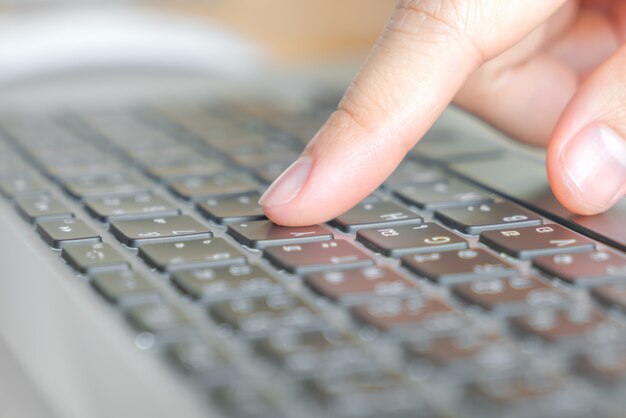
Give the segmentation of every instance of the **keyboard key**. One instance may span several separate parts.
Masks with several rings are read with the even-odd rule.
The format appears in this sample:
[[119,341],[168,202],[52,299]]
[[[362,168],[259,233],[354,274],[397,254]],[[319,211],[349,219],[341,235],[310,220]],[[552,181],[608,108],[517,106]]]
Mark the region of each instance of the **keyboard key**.
[[591,240],[583,236],[573,232],[559,225],[553,224],[536,227],[532,227],[509,229],[498,231],[485,232],[480,235],[480,242],[499,252],[505,253],[511,256],[523,259],[529,259],[539,256],[578,252],[591,251],[595,248],[595,243]]
[[274,246],[286,244],[314,242],[334,239],[332,232],[321,226],[317,225],[305,227],[286,227],[274,224],[270,221],[255,221],[229,225],[227,231],[232,236],[241,243],[249,247],[262,249],[268,246]]
[[218,199],[208,199],[197,203],[197,209],[207,218],[219,224],[226,224],[238,222],[240,223],[261,220],[266,218],[264,213],[258,203],[260,196],[259,192],[251,194],[235,197],[229,197]]
[[440,163],[448,163],[462,161],[481,161],[487,159],[494,159],[501,155],[503,151],[502,147],[495,141],[476,135],[469,136],[467,132],[457,128],[445,127],[437,126],[430,130],[408,154],[420,160],[434,161]]
[[579,356],[576,361],[576,368],[588,377],[596,378],[604,383],[612,385],[618,384],[623,380],[626,375],[626,354],[622,348],[616,348],[608,347],[601,349],[597,349]]
[[172,282],[186,294],[193,298],[208,301],[228,300],[243,297],[257,297],[284,292],[283,286],[271,275],[260,267],[252,265],[233,265],[233,266],[209,268],[195,270],[175,272],[172,276]]
[[122,306],[128,306],[136,304],[142,304],[160,301],[160,295],[155,287],[144,277],[138,273],[130,270],[110,272],[103,272],[92,274],[92,286],[110,303]]
[[149,348],[156,344],[171,342],[182,340],[189,340],[195,336],[195,332],[189,319],[176,307],[159,303],[152,303],[131,307],[127,312],[128,321],[143,335],[138,336],[138,342],[143,347]]
[[261,181],[266,184],[270,184],[274,182],[291,164],[290,162],[276,162],[257,168],[254,172],[255,176]]
[[471,205],[463,207],[442,208],[435,212],[435,217],[447,226],[467,234],[479,234],[482,232],[510,228],[524,227],[538,225],[542,225],[542,219],[538,216],[518,206],[508,202],[495,202],[493,203],[487,203]]
[[60,220],[41,220],[37,222],[37,231],[48,245],[55,248],[61,248],[67,245],[76,244],[87,244],[100,242],[101,239],[98,233],[81,220],[77,219],[62,219]]
[[404,338],[414,337],[423,333],[428,335],[445,334],[461,329],[467,324],[466,317],[438,299],[426,299],[421,296],[412,296],[407,298],[392,298],[378,299],[354,308],[354,314],[361,321],[383,331],[391,333]]
[[498,337],[494,334],[475,332],[465,332],[458,335],[450,336],[427,340],[420,340],[407,342],[404,346],[406,356],[410,359],[426,360],[438,366],[450,366],[455,363],[459,363],[479,355],[488,347],[497,343]]
[[540,311],[530,316],[515,318],[512,323],[523,332],[537,336],[549,342],[571,344],[571,343],[589,341],[602,341],[606,343],[610,342],[605,340],[620,336],[614,332],[612,337],[608,332],[611,331],[619,331],[607,319],[605,315],[597,310],[581,309],[576,309],[568,312],[564,311]]
[[110,223],[110,231],[119,241],[128,246],[132,247],[136,247],[145,243],[152,243],[178,241],[191,239],[210,238],[212,232],[187,214],[173,217],[158,217],[151,219],[127,220],[117,220]]
[[148,187],[146,183],[135,175],[125,172],[114,172],[112,173],[97,175],[85,175],[73,178],[63,180],[62,183],[64,190],[73,197],[80,199],[107,196],[121,196],[138,194],[147,191]]
[[592,286],[621,281],[626,281],[626,256],[610,251],[597,251],[593,252],[564,254],[549,256],[537,257],[533,259],[533,265],[543,272],[553,277],[556,277],[568,283],[583,286]]
[[236,370],[232,364],[228,360],[224,353],[209,345],[197,342],[184,342],[175,344],[169,348],[168,353],[169,357],[182,373],[187,376],[193,378],[195,383],[204,387],[213,387],[225,385],[233,381],[237,375]]
[[422,164],[407,161],[402,163],[387,179],[384,184],[384,187],[393,187],[410,184],[426,184],[443,181],[447,178],[447,175],[435,168],[426,166]]
[[169,201],[159,196],[149,193],[143,193],[132,196],[100,198],[86,201],[84,206],[88,212],[97,219],[102,222],[108,222],[112,220],[141,219],[146,218],[165,217],[178,215],[181,211],[172,205]]
[[604,285],[593,289],[591,293],[594,297],[602,303],[610,307],[615,308],[620,311],[626,313],[626,283],[618,283],[620,284]]
[[364,269],[331,271],[310,274],[305,277],[305,282],[317,292],[331,299],[344,305],[353,305],[367,302],[374,298],[407,295],[418,291],[416,283],[385,267],[368,267]]
[[421,209],[427,209],[431,210],[443,208],[473,205],[492,202],[492,200],[486,193],[458,180],[452,179],[451,180],[439,182],[431,184],[422,184],[406,186],[399,188],[395,190],[395,195],[407,204],[414,205]]
[[515,276],[510,278],[498,278],[474,281],[470,283],[459,284],[453,287],[454,294],[464,300],[500,315],[522,315],[540,309],[562,309],[572,304],[573,300],[565,293],[533,277],[523,277]]
[[16,207],[20,215],[26,220],[31,223],[44,219],[48,220],[70,218],[74,217],[72,211],[56,198],[45,195],[41,195],[37,196],[32,196],[18,197],[15,199],[16,203]]
[[286,149],[279,149],[275,150],[269,149],[272,144],[271,142],[265,145],[261,148],[252,150],[247,150],[243,151],[239,150],[230,153],[230,157],[235,164],[246,167],[257,167],[276,162],[292,162],[298,158],[298,154],[292,150]]
[[355,268],[368,266],[374,264],[373,260],[365,253],[347,241],[339,240],[331,240],[333,241],[298,244],[290,244],[281,246],[269,247],[264,251],[264,257],[279,268],[295,274],[301,274],[326,270],[341,268]]
[[431,252],[436,251],[449,251],[467,248],[468,244],[467,241],[442,227],[434,223],[425,223],[417,226],[404,226],[389,228],[360,230],[357,234],[356,239],[372,250],[387,256],[395,257],[399,257],[406,254]]
[[14,198],[20,196],[28,196],[39,195],[47,193],[47,187],[42,181],[34,177],[25,175],[23,176],[13,176],[0,180],[0,191],[6,198]]
[[446,285],[484,278],[492,278],[507,277],[515,274],[516,270],[511,264],[481,249],[465,249],[456,251],[409,255],[402,257],[402,265],[414,273],[438,283]]
[[63,248],[61,255],[68,264],[76,270],[84,274],[90,274],[96,272],[102,271],[121,270],[128,269],[128,264],[118,251],[109,244],[105,243],[98,243],[94,244],[75,245]]
[[147,174],[156,179],[167,181],[188,177],[207,176],[212,176],[220,173],[226,170],[226,166],[222,163],[213,159],[202,156],[193,156],[178,160],[170,161],[165,164],[149,164],[146,168]]
[[209,177],[191,177],[171,182],[169,186],[170,190],[178,196],[188,200],[197,200],[207,198],[234,196],[253,193],[258,191],[258,186],[252,182],[249,178],[240,173],[227,173],[229,172]]
[[140,248],[138,255],[149,265],[161,271],[171,271],[183,269],[199,268],[209,266],[214,266],[234,264],[241,264],[245,262],[245,256],[237,249],[221,238],[208,238],[204,239],[171,242],[167,242],[145,245]]
[[354,232],[363,228],[371,228],[388,227],[411,224],[417,224],[422,222],[422,218],[417,214],[405,207],[390,201],[370,201],[359,204],[350,210],[331,221],[332,225],[346,232]]
[[260,337],[279,332],[296,331],[310,331],[325,328],[325,321],[305,303],[296,297],[286,294],[276,294],[258,298],[241,298],[229,301],[218,302],[212,305],[211,311],[218,321],[222,321],[247,337]]
[[364,349],[353,344],[337,332],[327,330],[302,333],[289,332],[276,334],[260,340],[255,345],[257,350],[282,368],[293,375],[300,377],[318,375],[333,375],[351,373],[361,370],[371,369],[375,365],[375,360]]

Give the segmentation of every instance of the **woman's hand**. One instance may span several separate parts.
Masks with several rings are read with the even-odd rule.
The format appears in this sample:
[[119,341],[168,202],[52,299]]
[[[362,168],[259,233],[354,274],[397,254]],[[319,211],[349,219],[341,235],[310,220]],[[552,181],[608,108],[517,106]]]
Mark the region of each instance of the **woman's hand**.
[[554,193],[566,208],[581,214],[594,214],[606,210],[626,193],[626,46],[626,0],[405,0],[401,1],[363,68],[346,93],[338,108],[309,144],[299,159],[270,187],[260,201],[270,220],[283,225],[306,225],[325,221],[349,209],[374,190],[395,168],[448,104],[452,100],[511,135],[529,143],[548,146],[548,174]]

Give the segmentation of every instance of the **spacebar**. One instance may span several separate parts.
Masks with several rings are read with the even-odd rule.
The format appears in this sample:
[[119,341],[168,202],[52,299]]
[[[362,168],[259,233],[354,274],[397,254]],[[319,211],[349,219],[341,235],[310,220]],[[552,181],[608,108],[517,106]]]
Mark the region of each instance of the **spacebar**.
[[492,160],[458,163],[450,165],[450,169],[465,178],[533,210],[546,217],[563,224],[585,235],[620,249],[626,252],[626,199],[622,199],[611,209],[603,214],[591,216],[583,216],[574,214],[563,207],[557,200],[550,189],[542,160],[511,153],[507,153],[498,159]]

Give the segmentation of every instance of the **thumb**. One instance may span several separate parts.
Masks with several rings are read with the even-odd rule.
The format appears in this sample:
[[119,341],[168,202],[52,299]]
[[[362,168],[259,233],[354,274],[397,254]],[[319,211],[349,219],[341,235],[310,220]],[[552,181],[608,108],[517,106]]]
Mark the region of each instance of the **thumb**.
[[408,151],[432,124],[467,78],[483,61],[496,55],[522,38],[558,9],[566,0],[536,0],[521,2],[493,0],[464,0],[454,1],[424,0],[401,1],[365,65],[345,95],[338,108],[309,144],[300,158],[280,176],[261,198],[260,203],[270,219],[282,225],[305,225],[325,221],[349,209],[374,190],[396,167]]
[[626,75],[623,70],[626,66],[626,47],[622,47],[607,61],[595,70],[581,86],[562,115],[550,143],[548,150],[548,174],[553,191],[564,206],[576,213],[587,215],[599,213],[608,209],[626,194]]

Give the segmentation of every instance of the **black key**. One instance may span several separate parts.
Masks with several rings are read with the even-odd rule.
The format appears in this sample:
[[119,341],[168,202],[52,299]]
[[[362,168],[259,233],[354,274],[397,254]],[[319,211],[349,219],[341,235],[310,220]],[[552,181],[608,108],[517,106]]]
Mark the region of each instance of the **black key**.
[[354,307],[354,314],[359,320],[383,331],[395,334],[403,338],[410,338],[419,335],[430,335],[449,334],[465,327],[467,323],[465,316],[440,300],[432,298],[426,299],[421,296],[417,295],[406,298],[391,298],[377,299],[366,304]]
[[516,276],[509,278],[500,278],[477,280],[470,283],[459,284],[453,287],[453,293],[465,301],[501,315],[521,315],[541,309],[561,309],[570,305],[574,301],[565,293],[548,285],[534,277],[523,277]]
[[428,184],[436,182],[440,182],[447,179],[449,177],[437,169],[413,162],[403,162],[387,179],[384,184],[385,187],[394,187],[411,184]]
[[591,293],[598,300],[602,303],[610,307],[616,308],[618,310],[626,314],[626,284],[621,283],[619,284],[605,285],[593,289]]
[[208,199],[197,203],[197,208],[204,216],[213,221],[220,224],[261,220],[265,219],[265,215],[258,203],[260,196],[259,192],[251,194],[237,197],[229,197],[218,199]]
[[195,383],[205,387],[211,387],[222,386],[233,381],[237,375],[236,370],[233,365],[229,362],[225,353],[207,344],[196,342],[175,343],[168,351],[168,355],[173,362],[184,375],[193,379]]
[[195,156],[184,159],[171,161],[166,164],[149,164],[145,171],[152,177],[166,181],[188,177],[205,176],[212,176],[220,173],[226,170],[226,166],[222,163],[213,159],[201,156]]
[[170,190],[178,196],[188,200],[196,200],[205,198],[234,196],[256,192],[259,188],[249,178],[242,174],[238,173],[227,173],[229,172],[209,177],[191,177],[171,182],[169,185]]
[[533,259],[533,265],[540,270],[549,275],[560,279],[572,284],[583,286],[593,286],[615,282],[626,281],[626,256],[610,251],[594,251],[596,252],[576,253],[571,254],[565,253],[552,256],[537,257]]
[[494,140],[490,140],[476,135],[468,136],[468,132],[448,127],[443,127],[437,126],[427,132],[425,136],[408,154],[421,160],[433,161],[440,163],[446,163],[464,161],[481,161],[487,159],[493,159],[502,154],[503,150]]
[[188,215],[181,215],[172,217],[159,217],[151,219],[127,220],[119,220],[111,222],[110,227],[110,231],[119,241],[128,246],[135,247],[147,243],[152,243],[178,241],[193,239],[208,238],[212,235],[210,230]]
[[191,240],[150,244],[141,247],[138,254],[147,264],[161,271],[170,271],[203,267],[236,264],[241,264],[245,262],[245,256],[237,249],[221,238],[207,238],[205,239]]
[[162,217],[174,216],[179,214],[180,210],[172,205],[169,201],[159,196],[149,193],[142,193],[133,196],[117,197],[109,197],[89,200],[85,202],[85,207],[88,212],[100,221],[107,222],[114,220],[136,219]]
[[284,244],[313,242],[329,240],[333,239],[333,233],[321,226],[317,225],[305,227],[286,227],[274,224],[270,221],[255,221],[236,224],[232,224],[228,226],[227,232],[243,245],[254,248],[264,248],[268,246],[275,246]]
[[497,278],[510,276],[516,272],[515,268],[507,262],[481,249],[464,249],[464,250],[423,254],[407,255],[402,258],[402,265],[417,275],[425,277],[437,283],[445,285],[485,278]]
[[305,282],[319,293],[333,300],[345,305],[353,305],[367,302],[375,298],[408,295],[418,291],[416,283],[400,275],[387,267],[368,267],[366,268],[323,272],[306,275]]
[[76,270],[84,274],[90,274],[96,272],[102,271],[123,270],[128,268],[128,264],[118,251],[113,248],[110,244],[104,243],[95,243],[97,244],[74,245],[62,249],[62,256],[67,262],[71,266]]
[[440,209],[435,212],[435,217],[440,220],[446,225],[467,234],[478,234],[485,231],[497,230],[507,228],[512,228],[541,225],[542,219],[538,216],[518,206],[508,202],[493,202],[466,206]]
[[222,321],[232,327],[237,331],[249,337],[260,337],[270,335],[278,332],[319,330],[325,326],[324,320],[306,304],[296,297],[286,294],[277,294],[259,298],[240,298],[229,301],[219,302],[212,305],[211,311],[218,321]]
[[45,219],[49,220],[54,219],[61,219],[74,217],[72,211],[57,199],[46,195],[40,195],[38,196],[33,196],[19,197],[15,199],[16,203],[16,207],[20,215],[26,220],[31,223]]
[[360,229],[368,228],[390,227],[411,224],[417,224],[422,222],[422,217],[413,212],[409,209],[403,206],[390,201],[383,201],[371,200],[359,204],[350,210],[331,221],[331,225],[347,232],[354,232]]
[[67,179],[62,181],[63,187],[71,196],[81,199],[108,196],[124,196],[137,194],[147,191],[148,185],[136,176],[126,172],[115,172],[101,175],[88,175]]
[[434,223],[426,223],[416,226],[403,226],[392,228],[362,230],[358,232],[356,237],[358,241],[374,251],[392,257],[398,257],[406,254],[439,251],[449,251],[467,248],[468,244],[467,241],[442,227]]
[[467,184],[454,179],[448,181],[438,182],[433,184],[404,186],[395,190],[395,195],[408,204],[417,206],[422,209],[436,209],[461,206],[474,205],[493,201],[487,194]]
[[160,301],[160,295],[156,288],[144,277],[138,273],[130,270],[124,270],[122,271],[96,273],[91,275],[92,279],[91,285],[108,301],[113,304],[124,306],[154,302]]
[[264,252],[264,256],[279,268],[292,273],[300,274],[340,268],[355,268],[368,266],[374,264],[373,260],[365,253],[347,241],[339,240],[330,240],[332,241],[298,244],[292,244],[272,247],[268,247]]
[[371,369],[375,364],[375,360],[364,349],[353,344],[340,334],[331,330],[303,333],[285,332],[272,335],[257,342],[255,349],[293,375],[300,377],[308,377],[316,375],[333,375],[351,373],[361,370]]
[[0,180],[0,191],[5,197],[12,198],[20,196],[26,196],[41,195],[47,193],[47,187],[40,179],[26,175],[24,176],[13,176]]
[[195,332],[190,321],[178,308],[164,304],[158,303],[153,303],[131,307],[127,312],[127,317],[130,322],[141,334],[138,336],[137,343],[141,348],[149,348],[157,344],[183,340],[189,340],[195,336]]
[[252,145],[244,145],[227,151],[230,157],[236,164],[247,167],[257,167],[276,162],[293,162],[299,155],[282,144],[274,142],[268,142],[268,143],[256,146]]
[[67,245],[76,244],[87,244],[100,242],[101,239],[99,234],[81,220],[70,218],[71,219],[53,220],[44,220],[38,221],[36,229],[47,244],[55,248],[61,248]]
[[252,265],[234,265],[225,267],[218,267],[176,272],[172,276],[172,282],[186,294],[196,299],[207,301],[227,300],[242,297],[257,297],[284,292],[283,286],[271,275],[260,267]]
[[[607,319],[606,315],[597,310],[584,308],[568,311],[550,311],[552,310],[539,311],[532,315],[513,319],[513,324],[523,332],[537,336],[549,342],[572,344],[578,342],[600,341],[612,338],[611,331],[620,331],[612,325]],[[622,329],[622,333],[617,332],[612,335],[617,337],[624,332]]]
[[595,243],[591,240],[583,236],[573,232],[559,225],[553,224],[536,227],[517,228],[508,230],[484,232],[480,236],[480,242],[488,246],[497,251],[522,259],[529,259],[538,256],[577,252],[592,251],[595,247]]

